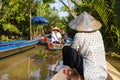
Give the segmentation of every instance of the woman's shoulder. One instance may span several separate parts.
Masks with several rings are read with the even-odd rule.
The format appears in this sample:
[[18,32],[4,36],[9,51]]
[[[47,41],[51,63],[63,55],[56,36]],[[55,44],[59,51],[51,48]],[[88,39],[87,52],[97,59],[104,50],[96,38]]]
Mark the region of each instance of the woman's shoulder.
[[78,33],[76,33],[75,36],[83,36],[85,34],[80,32]]

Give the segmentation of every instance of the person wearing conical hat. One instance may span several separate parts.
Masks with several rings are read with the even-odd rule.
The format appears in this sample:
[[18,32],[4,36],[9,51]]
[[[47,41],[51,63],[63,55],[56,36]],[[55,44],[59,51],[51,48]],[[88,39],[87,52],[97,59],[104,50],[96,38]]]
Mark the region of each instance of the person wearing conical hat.
[[[106,65],[105,51],[104,47],[103,40],[102,36],[99,30],[101,27],[101,23],[98,21],[93,17],[91,15],[84,11],[84,12],[80,14],[77,18],[73,19],[69,24],[69,27],[72,29],[79,31],[79,32],[75,34],[73,44],[72,43],[71,47],[65,46],[63,51],[63,64],[66,65],[70,66],[70,68],[72,64],[77,65],[71,68],[76,68],[79,73],[84,79],[85,80],[106,80],[107,78],[108,73]],[[78,61],[81,59],[77,56],[82,56],[83,63],[83,65],[84,66],[80,66],[80,65],[82,62]],[[77,51],[77,54],[74,54],[73,51],[69,51],[71,50],[74,49]],[[66,59],[68,56],[69,55],[70,57],[70,55],[73,57]],[[82,67],[83,70],[83,73],[81,73],[82,71],[80,71],[81,67]]]
[[53,31],[56,30],[60,32],[60,30],[57,26],[52,28]]
[[62,44],[62,37],[60,31],[61,30],[57,27],[53,27],[52,30],[52,35],[51,33],[52,38],[52,42],[58,44]]

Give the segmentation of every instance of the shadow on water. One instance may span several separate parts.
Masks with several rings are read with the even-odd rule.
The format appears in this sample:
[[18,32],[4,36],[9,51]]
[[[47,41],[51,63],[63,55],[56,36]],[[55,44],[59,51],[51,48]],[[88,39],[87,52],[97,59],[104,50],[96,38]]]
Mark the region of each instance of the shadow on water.
[[[57,51],[48,51],[50,50],[46,47],[48,46],[43,46],[41,45],[37,47],[27,51],[13,55],[2,59],[0,59],[0,80],[50,80],[50,79],[54,74],[54,73],[51,68],[51,66],[53,66],[57,64],[61,57],[61,50]],[[48,57],[47,58],[43,58],[36,60],[33,61],[33,59],[31,59],[31,57],[37,54],[41,49],[44,53],[48,55]]]

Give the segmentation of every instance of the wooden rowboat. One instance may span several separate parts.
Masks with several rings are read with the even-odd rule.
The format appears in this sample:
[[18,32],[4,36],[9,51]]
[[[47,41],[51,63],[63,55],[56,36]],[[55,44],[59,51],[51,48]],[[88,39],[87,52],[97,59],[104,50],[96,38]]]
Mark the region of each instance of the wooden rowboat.
[[41,37],[39,43],[43,45],[47,45],[48,43],[48,41],[49,43],[51,39],[48,37]]
[[47,44],[49,49],[52,50],[60,50],[65,46],[67,45],[68,46],[72,44],[73,40],[68,40],[68,42],[67,40],[65,44],[58,44],[50,42],[47,43],[49,44]]
[[[13,42],[15,41],[11,42],[6,42],[5,44],[5,42],[1,44],[0,49],[0,58],[3,58],[14,54],[17,53],[27,50],[31,48],[35,47],[35,45],[40,41],[38,40],[30,40],[32,41],[22,40],[24,41],[20,41],[16,42],[18,41]],[[7,43],[8,43],[8,44],[7,45]],[[10,43],[12,44],[9,44]]]
[[58,50],[62,49],[64,45],[63,44],[59,45],[61,44],[56,44],[51,42],[47,42],[49,43],[47,44],[49,49],[52,50]]
[[[120,80],[120,72],[113,67],[110,63],[106,62],[107,64],[108,73],[109,73],[113,80]],[[65,80],[66,79],[66,75],[63,74],[63,70],[65,69],[69,69],[69,67],[64,67],[59,71],[57,71],[59,72],[55,74],[50,80],[59,80],[57,79],[61,80]]]

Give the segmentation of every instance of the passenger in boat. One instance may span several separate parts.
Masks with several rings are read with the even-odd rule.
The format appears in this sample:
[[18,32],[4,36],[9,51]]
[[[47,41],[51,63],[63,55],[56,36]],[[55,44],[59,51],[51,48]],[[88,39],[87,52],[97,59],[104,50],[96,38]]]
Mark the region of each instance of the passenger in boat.
[[57,27],[54,27],[52,30],[51,37],[52,35],[52,43],[60,44],[64,44],[62,41],[62,37],[60,31],[61,30]]
[[[66,65],[70,66],[72,68],[76,68],[76,69],[79,73],[84,79],[85,80],[106,80],[108,75],[108,73],[106,65],[105,51],[104,46],[103,39],[101,34],[99,30],[97,30],[101,28],[101,25],[99,21],[98,21],[86,12],[82,12],[78,17],[74,19],[69,23],[69,27],[75,30],[79,31],[79,32],[75,34],[73,44],[72,43],[71,47],[67,46],[64,47],[62,51],[63,55],[63,64]],[[82,69],[83,67],[83,76],[80,69]],[[83,59],[83,63],[82,61]]]
[[66,41],[70,39],[69,38],[67,34],[64,30],[61,30],[61,33],[63,42],[68,42]]

